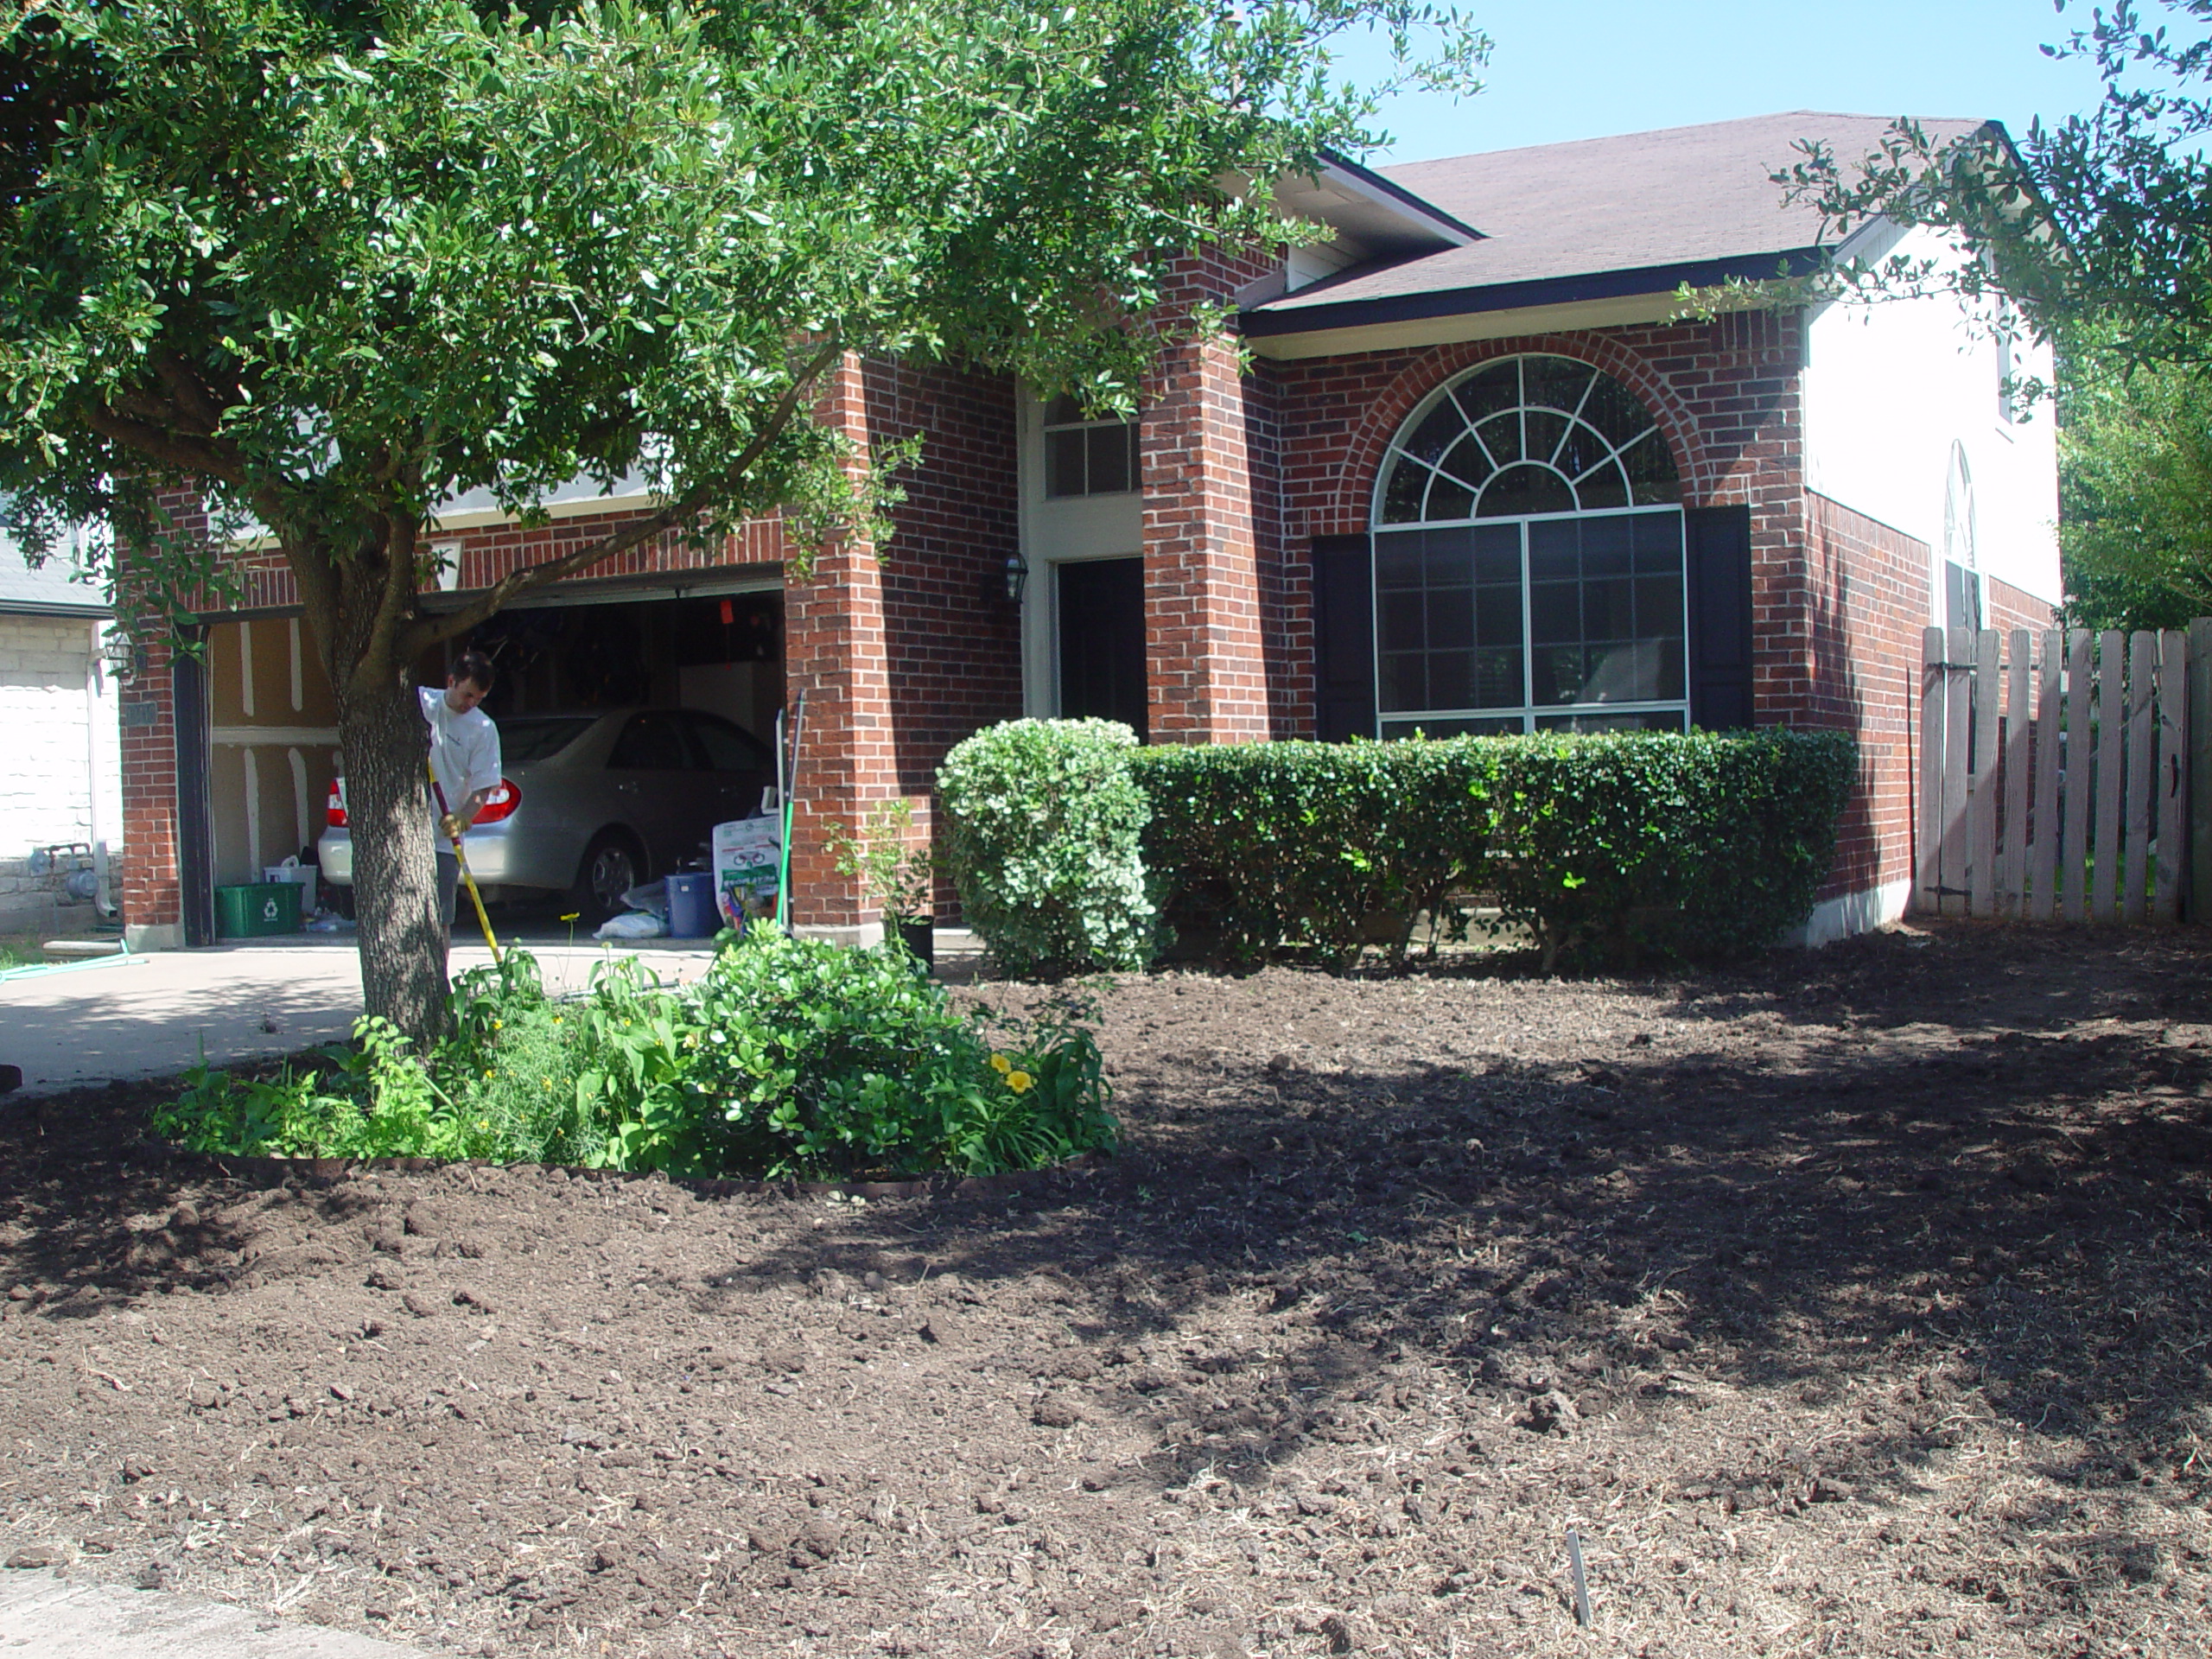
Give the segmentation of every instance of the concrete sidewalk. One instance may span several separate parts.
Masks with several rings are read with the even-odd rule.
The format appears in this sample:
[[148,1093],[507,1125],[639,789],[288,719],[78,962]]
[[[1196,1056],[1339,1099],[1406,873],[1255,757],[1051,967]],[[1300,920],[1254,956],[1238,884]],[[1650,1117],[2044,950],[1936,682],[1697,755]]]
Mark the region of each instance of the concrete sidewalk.
[[310,1624],[291,1623],[235,1605],[161,1591],[140,1591],[74,1580],[50,1569],[0,1571],[0,1655],[27,1659],[416,1659],[423,1649]]
[[[218,1064],[289,1053],[346,1037],[362,1009],[359,962],[352,935],[259,939],[196,950],[156,953],[0,980],[0,1061],[22,1066],[24,1094],[48,1092],[114,1079],[175,1074],[205,1058]],[[632,957],[665,982],[688,982],[704,971],[713,955],[707,944],[611,950],[596,944],[525,940],[549,989],[561,995],[587,988],[594,966],[611,957]],[[481,944],[453,950],[454,972],[490,962]]]

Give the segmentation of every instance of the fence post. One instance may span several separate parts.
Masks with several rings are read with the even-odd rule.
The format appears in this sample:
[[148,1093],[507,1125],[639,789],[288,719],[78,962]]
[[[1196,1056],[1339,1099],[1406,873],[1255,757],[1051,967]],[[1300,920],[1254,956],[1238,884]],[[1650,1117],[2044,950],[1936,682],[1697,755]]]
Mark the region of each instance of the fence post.
[[1920,788],[1914,908],[1933,914],[1941,911],[1940,880],[1948,686],[1945,668],[1946,637],[1944,629],[1930,626],[1923,631],[1923,671],[1919,734]]
[[2060,798],[2058,784],[2064,635],[2055,629],[2043,634],[2043,656],[2035,731],[2035,837],[2029,915],[2037,921],[2050,921],[2056,913],[2056,849],[2059,838]]
[[2031,768],[2030,738],[2031,637],[2026,630],[2013,630],[2009,635],[2010,658],[2006,677],[2002,837],[1998,874],[1998,902],[2001,914],[2016,919],[2024,914],[2028,874],[2028,806]]
[[2158,828],[2152,919],[2169,925],[2179,918],[2179,897],[2186,857],[2189,822],[2189,693],[2186,664],[2186,636],[2179,631],[2163,631],[2158,636],[2160,655],[2157,774],[2154,785],[2154,809]]
[[2067,680],[2066,785],[2063,830],[2065,858],[2063,887],[2064,919],[2077,923],[2086,919],[2089,811],[2094,772],[2092,711],[2094,682],[2092,655],[2094,636],[2086,629],[2069,632]]
[[2122,863],[2121,920],[2138,924],[2145,918],[2150,874],[2149,846],[2152,828],[2152,790],[2157,728],[2154,686],[2158,635],[2149,631],[2135,631],[2129,638],[2125,806],[2125,855]]
[[2192,923],[2212,923],[2212,619],[2198,618],[2190,624],[2187,671],[2189,709],[2189,874],[2185,914]]

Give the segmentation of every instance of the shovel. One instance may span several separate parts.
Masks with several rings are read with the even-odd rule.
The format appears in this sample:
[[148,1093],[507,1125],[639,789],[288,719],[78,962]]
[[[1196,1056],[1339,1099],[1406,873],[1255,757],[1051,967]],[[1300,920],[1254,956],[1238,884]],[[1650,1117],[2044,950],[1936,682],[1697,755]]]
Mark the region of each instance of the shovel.
[[[449,836],[461,880],[465,883],[495,965],[503,966],[500,948],[495,938],[484,905],[466,858],[461,835],[456,832]],[[426,768],[437,804],[441,820],[450,817],[450,810],[433,766],[426,755]]]

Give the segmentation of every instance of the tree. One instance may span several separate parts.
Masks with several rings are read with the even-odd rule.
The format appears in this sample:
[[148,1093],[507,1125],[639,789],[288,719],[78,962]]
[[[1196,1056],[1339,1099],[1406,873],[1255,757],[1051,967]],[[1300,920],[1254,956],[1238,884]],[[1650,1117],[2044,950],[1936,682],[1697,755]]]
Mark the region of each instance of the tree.
[[[659,535],[709,537],[772,509],[817,526],[868,512],[868,485],[811,410],[818,378],[847,353],[916,355],[1007,372],[1124,408],[1158,342],[1159,252],[1281,235],[1264,181],[1313,166],[1324,146],[1360,147],[1371,102],[1329,81],[1327,43],[1347,29],[1389,30],[1405,75],[1462,86],[1486,43],[1415,0],[1291,0],[1243,16],[1205,0],[1093,0],[1078,8],[1006,0],[709,0],[698,9],[607,0],[517,12],[454,0],[50,0],[11,7],[0,53],[0,476],[15,530],[35,551],[74,521],[115,524],[118,602],[140,626],[172,620],[223,584],[229,532],[257,523],[279,537],[335,692],[355,838],[365,1004],[419,1037],[435,1030],[444,1003],[411,663],[527,592]],[[516,572],[454,613],[422,614],[426,526],[440,501],[482,487],[528,523],[557,485],[642,473],[658,505],[603,541]],[[207,503],[215,527],[198,533],[161,505],[181,486]],[[1408,41],[1433,26],[1444,48],[1416,62]]]
[[2212,613],[2212,372],[2195,364],[2127,364],[2105,349],[2094,330],[2071,331],[2061,349],[2059,369],[2061,523],[2067,620],[2070,626],[2122,629],[2181,627],[2195,616]]

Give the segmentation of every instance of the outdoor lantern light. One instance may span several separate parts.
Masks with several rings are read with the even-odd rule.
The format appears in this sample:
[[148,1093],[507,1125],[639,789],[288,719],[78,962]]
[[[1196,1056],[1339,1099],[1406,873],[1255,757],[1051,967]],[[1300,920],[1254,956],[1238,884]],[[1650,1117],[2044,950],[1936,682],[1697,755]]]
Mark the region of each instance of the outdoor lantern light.
[[1017,554],[1007,558],[1005,564],[1006,594],[1009,601],[1018,604],[1021,601],[1029,572],[1028,566],[1020,555]]

